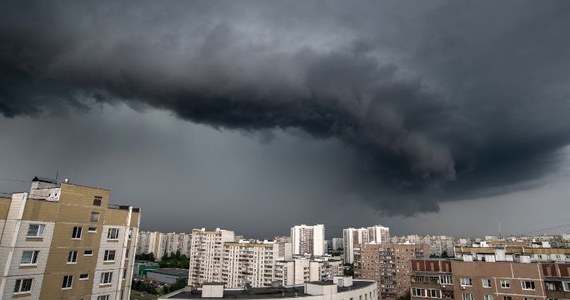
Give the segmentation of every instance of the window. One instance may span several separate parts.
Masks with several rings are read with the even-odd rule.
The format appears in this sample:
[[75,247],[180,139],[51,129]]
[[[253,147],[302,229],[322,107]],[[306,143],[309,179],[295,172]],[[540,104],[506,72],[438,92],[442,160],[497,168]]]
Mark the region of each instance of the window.
[[85,250],[84,252],[84,256],[93,256],[93,250]]
[[82,231],[82,227],[76,226],[73,228],[72,235],[72,239],[81,239]]
[[88,280],[89,278],[89,274],[85,273],[86,274],[80,274],[79,279],[80,280]]
[[535,288],[535,283],[532,281],[521,281],[521,285],[523,290],[534,290]]
[[473,294],[471,293],[463,293],[462,295],[462,299],[465,300],[473,300]]
[[546,285],[547,290],[552,290],[550,291],[556,290],[556,284],[552,282],[547,282],[545,283]]
[[101,285],[106,284],[111,284],[113,272],[104,272],[102,273],[101,274],[100,283]]
[[483,279],[482,280],[482,286],[485,288],[491,288],[491,280],[486,278],[485,278]]
[[427,292],[427,296],[431,298],[439,298],[439,291],[435,289],[428,289]]
[[450,275],[443,275],[441,276],[440,277],[440,283],[443,284],[452,284],[452,276]]
[[419,288],[412,288],[412,295],[418,297],[425,297],[425,289]]
[[77,262],[77,257],[78,251],[71,251],[68,253],[68,257],[67,262],[69,264],[73,264]]
[[125,252],[125,258],[128,259],[129,257],[129,250],[131,249],[127,248]]
[[504,279],[500,280],[501,287],[504,288],[510,288],[510,280],[509,280]]
[[45,224],[30,224],[28,228],[27,237],[32,238],[36,238],[43,237],[45,226]]
[[562,282],[563,290],[566,291],[570,291],[570,282]]
[[119,228],[109,228],[108,233],[107,239],[117,240],[119,236]]
[[20,264],[23,265],[36,265],[37,263],[37,258],[39,254],[39,251],[23,251]]
[[102,197],[100,196],[94,196],[93,205],[94,206],[101,206],[102,202]]
[[101,295],[97,297],[97,300],[109,300],[110,298],[110,296],[108,295]]
[[493,300],[493,295],[486,295],[488,294],[484,295],[484,300]]
[[27,293],[31,292],[32,283],[33,279],[31,278],[27,278],[29,279],[17,279],[15,285],[14,289],[14,293]]
[[127,276],[127,269],[123,269],[123,277],[121,278],[125,279]]
[[131,240],[132,238],[132,230],[133,232],[132,228],[129,228],[128,233],[128,239]]
[[512,297],[510,296],[503,296],[503,300],[512,300]]
[[70,289],[72,288],[73,276],[71,275],[67,275],[63,277],[62,288],[63,289]]
[[100,216],[99,212],[92,212],[91,215],[90,221],[93,222],[98,222],[99,220],[99,214]]
[[115,250],[105,250],[104,255],[104,261],[113,261],[115,260],[115,256],[116,252]]
[[88,232],[91,233],[96,233],[97,231],[97,227],[88,227]]
[[461,287],[462,286],[472,286],[472,279],[470,278],[460,278]]

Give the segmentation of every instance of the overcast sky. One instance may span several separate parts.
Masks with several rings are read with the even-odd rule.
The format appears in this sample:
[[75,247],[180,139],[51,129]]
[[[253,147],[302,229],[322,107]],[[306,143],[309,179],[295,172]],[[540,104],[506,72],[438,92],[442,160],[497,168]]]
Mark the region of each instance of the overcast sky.
[[67,178],[72,182],[111,189],[113,203],[130,204],[143,208],[143,230],[186,231],[201,227],[225,227],[247,236],[265,238],[287,233],[291,225],[325,223],[328,237],[341,236],[341,228],[379,224],[390,226],[393,234],[426,233],[464,235],[497,234],[499,221],[505,233],[520,233],[567,223],[570,145],[570,38],[570,1],[480,1],[444,2],[432,1],[247,1],[39,2],[3,1],[0,7],[0,192],[24,191],[30,186],[25,181],[37,176]]

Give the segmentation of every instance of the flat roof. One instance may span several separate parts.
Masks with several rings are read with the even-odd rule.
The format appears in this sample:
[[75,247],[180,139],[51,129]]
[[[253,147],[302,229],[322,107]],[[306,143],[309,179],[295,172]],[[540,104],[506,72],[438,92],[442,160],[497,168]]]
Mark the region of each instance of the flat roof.
[[[288,298],[314,296],[315,295],[306,294],[304,285],[300,286],[290,287],[280,287],[276,288],[268,287],[241,289],[224,289],[223,298],[234,299],[256,299],[279,298]],[[202,290],[195,290],[193,291],[182,291],[179,293],[168,297],[168,299],[202,299]],[[338,287],[338,293],[363,288],[376,283],[374,282],[376,281],[354,280],[352,286],[348,287]],[[311,284],[319,284],[328,285],[332,283],[332,281],[326,281],[324,282],[308,282]],[[207,300],[212,298],[203,298]]]

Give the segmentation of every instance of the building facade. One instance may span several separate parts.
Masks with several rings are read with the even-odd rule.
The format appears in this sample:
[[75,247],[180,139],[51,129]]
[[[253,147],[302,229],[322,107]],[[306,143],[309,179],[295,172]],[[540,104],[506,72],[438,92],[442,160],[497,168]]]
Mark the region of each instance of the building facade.
[[320,224],[310,226],[304,225],[298,225],[291,228],[292,255],[304,255],[306,254],[316,256],[321,256],[325,254],[326,250],[324,245],[325,235],[325,229],[324,225]]
[[236,288],[249,286],[252,287],[259,287],[270,286],[275,279],[275,263],[279,254],[279,245],[272,241],[241,241],[225,243],[223,251],[222,282],[229,288]]
[[58,184],[49,180],[36,178],[32,182],[32,186],[29,193],[14,193],[11,198],[0,198],[0,258],[0,267],[2,271],[0,279],[0,295],[3,299],[129,299],[140,216],[140,210],[131,206],[118,206],[109,204],[110,193],[108,190],[67,183]]
[[205,282],[222,282],[222,275],[224,248],[225,242],[235,242],[235,232],[221,229],[209,230],[203,229],[192,229],[191,249],[189,265],[189,286],[199,286]]
[[405,294],[410,288],[411,261],[416,258],[423,258],[428,252],[428,245],[409,244],[375,243],[369,243],[363,245],[361,249],[360,260],[357,265],[358,269],[359,278],[376,280],[379,284],[379,293],[382,299],[394,299]]
[[344,250],[344,261],[347,263],[354,263],[355,256],[361,246],[362,245],[368,243],[387,243],[390,241],[389,228],[381,225],[377,225],[365,228],[348,228],[343,230],[343,241],[342,246]]

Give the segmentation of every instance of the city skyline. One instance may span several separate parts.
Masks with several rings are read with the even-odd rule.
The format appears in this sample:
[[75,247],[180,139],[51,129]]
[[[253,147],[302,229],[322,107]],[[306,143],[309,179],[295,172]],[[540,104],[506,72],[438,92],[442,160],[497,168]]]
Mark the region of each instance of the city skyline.
[[236,3],[175,1],[163,6],[154,2],[123,3],[105,2],[50,5],[37,0],[23,6],[17,1],[4,1],[0,10],[0,194],[25,191],[33,176],[67,178],[73,183],[111,189],[113,202],[127,202],[144,210],[141,230],[188,231],[194,228],[229,228],[247,236],[265,238],[286,234],[293,224],[326,224],[327,238],[338,237],[344,228],[381,224],[391,228],[392,234],[424,233],[474,236],[488,234],[506,234],[532,231],[567,223],[570,164],[570,134],[568,75],[570,47],[565,28],[570,27],[570,3],[561,1],[542,3],[523,1],[449,3],[445,2],[330,2],[285,4],[250,1]]

